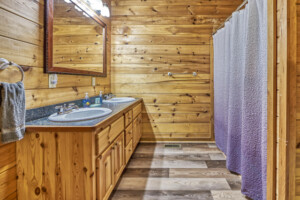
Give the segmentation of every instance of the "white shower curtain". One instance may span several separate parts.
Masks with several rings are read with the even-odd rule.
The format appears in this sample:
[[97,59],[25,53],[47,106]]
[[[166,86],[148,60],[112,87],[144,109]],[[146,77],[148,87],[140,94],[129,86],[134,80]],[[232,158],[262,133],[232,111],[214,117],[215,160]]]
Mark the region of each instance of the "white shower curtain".
[[215,127],[215,136],[217,145],[227,156],[227,166],[229,170],[242,174],[242,192],[253,199],[258,200],[262,200],[266,199],[266,160],[267,138],[267,0],[250,0],[245,9],[234,13],[230,21],[226,23],[224,28],[218,31],[214,36],[214,67]]
[[244,77],[243,75],[245,71],[245,49],[244,45],[246,41],[246,35],[247,33],[245,24],[247,23],[248,9],[247,5],[246,9],[233,13],[231,23],[231,31],[230,35],[231,39],[231,44],[230,48],[232,52],[230,58],[230,67],[228,101],[228,125],[227,148],[227,168],[232,171],[239,173],[241,173],[241,143],[242,121],[242,98],[241,98],[244,94]]
[[225,151],[225,143],[223,143],[225,134],[224,119],[224,114],[219,114],[224,112],[223,111],[224,100],[223,95],[223,88],[225,69],[224,65],[225,57],[225,29],[222,29],[217,32],[219,33],[214,36],[214,57],[220,59],[215,59],[214,62],[214,80],[219,80],[214,82],[214,118],[215,139],[218,146],[224,153]]

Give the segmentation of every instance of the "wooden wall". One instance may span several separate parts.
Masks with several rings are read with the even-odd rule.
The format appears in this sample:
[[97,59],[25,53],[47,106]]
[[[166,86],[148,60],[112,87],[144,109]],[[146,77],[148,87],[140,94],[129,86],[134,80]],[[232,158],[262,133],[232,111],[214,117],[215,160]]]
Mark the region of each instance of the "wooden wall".
[[[87,91],[91,96],[96,95],[101,91],[110,92],[110,71],[109,69],[107,78],[97,78],[97,84],[95,88],[91,86],[92,82],[90,76],[59,75],[57,88],[53,89],[48,89],[48,75],[43,73],[43,53],[44,31],[44,0],[40,0],[36,1],[32,0],[14,0],[8,1],[4,0],[0,0],[0,14],[1,18],[0,23],[0,56],[24,66],[29,66],[28,70],[25,74],[26,104],[27,109],[34,108],[82,98]],[[0,81],[9,81],[14,82],[20,80],[20,75],[14,70],[6,70],[0,73]],[[108,68],[110,68],[110,55],[108,55]]]
[[[210,39],[214,28],[223,21],[241,4],[242,0],[149,0],[145,1],[137,0],[112,0],[112,91],[119,96],[128,96],[143,97],[145,104],[143,111],[143,134],[142,141],[200,141],[213,139],[212,124],[213,114],[212,101],[212,94],[210,52]],[[197,72],[198,76],[186,75],[177,75],[169,77],[167,72],[178,73],[188,73]]]
[[[91,96],[98,95],[100,90],[110,93],[110,53],[108,55],[108,74],[107,78],[97,78],[96,87],[91,87],[92,81],[90,76],[58,75],[58,84],[56,89],[48,89],[48,75],[43,73],[43,53],[44,31],[44,0],[0,0],[0,56],[21,65],[29,67],[25,74],[26,108],[29,109],[83,98],[87,91]],[[16,176],[15,143],[0,146],[0,199],[14,199],[16,195]],[[14,69],[9,69],[4,71],[0,72],[0,81],[15,82],[20,80],[20,73]],[[110,47],[110,37],[107,44]],[[108,47],[108,52],[111,50]]]
[[299,96],[297,79],[300,74],[298,69],[297,62],[299,59],[297,55],[299,51],[298,44],[298,40],[299,34],[297,30],[297,0],[291,0],[287,1],[277,0],[277,36],[276,34],[277,42],[277,58],[276,62],[277,66],[277,122],[277,170],[276,179],[277,177],[276,199],[281,199],[296,200],[300,198],[299,181],[295,180],[299,178],[299,159],[296,160],[296,155],[298,150],[297,145],[299,142],[299,130],[297,127],[299,123],[299,102],[298,100]]
[[297,130],[296,149],[296,172],[295,170],[296,178],[295,177],[296,184],[296,198],[294,199],[299,200],[300,198],[300,0],[297,0],[296,2],[297,22],[297,61],[296,59],[297,65]]

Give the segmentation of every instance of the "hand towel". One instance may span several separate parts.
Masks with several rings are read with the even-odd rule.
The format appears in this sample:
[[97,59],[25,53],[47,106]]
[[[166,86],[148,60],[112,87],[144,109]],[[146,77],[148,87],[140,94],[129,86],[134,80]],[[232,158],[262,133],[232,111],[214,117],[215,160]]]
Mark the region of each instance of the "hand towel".
[[0,119],[1,139],[2,143],[7,143],[16,141],[20,140],[24,137],[25,131],[25,111],[26,113],[25,104],[25,92],[23,82],[16,83],[1,83],[0,90],[1,95],[0,96]]

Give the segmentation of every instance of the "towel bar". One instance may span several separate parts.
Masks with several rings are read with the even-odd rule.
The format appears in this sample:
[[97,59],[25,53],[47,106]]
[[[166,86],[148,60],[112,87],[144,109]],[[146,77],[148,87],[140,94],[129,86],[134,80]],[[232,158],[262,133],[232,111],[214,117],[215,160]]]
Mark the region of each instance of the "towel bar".
[[168,72],[168,76],[171,76],[179,74],[192,74],[193,76],[197,76],[197,72],[189,73],[176,73]]
[[0,70],[3,70],[9,67],[9,66],[13,66],[17,67],[20,71],[22,75],[22,77],[21,81],[23,82],[24,78],[24,72],[22,68],[22,67],[15,63],[9,61],[3,58],[0,58]]

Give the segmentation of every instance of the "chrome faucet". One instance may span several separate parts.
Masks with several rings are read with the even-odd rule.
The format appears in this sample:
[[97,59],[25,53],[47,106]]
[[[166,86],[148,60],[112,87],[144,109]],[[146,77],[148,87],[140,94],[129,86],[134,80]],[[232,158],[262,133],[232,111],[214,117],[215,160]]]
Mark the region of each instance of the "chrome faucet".
[[76,105],[74,104],[76,103],[70,103],[67,107],[66,104],[60,106],[56,106],[55,109],[58,110],[57,113],[59,115],[65,114],[69,113],[73,111],[73,109],[78,109],[80,108]]
[[107,100],[111,99],[112,98],[117,96],[112,94],[113,93],[109,93],[105,95],[104,94],[104,99]]

